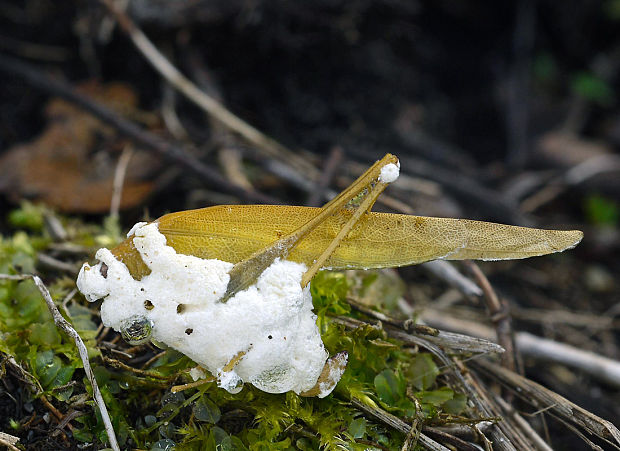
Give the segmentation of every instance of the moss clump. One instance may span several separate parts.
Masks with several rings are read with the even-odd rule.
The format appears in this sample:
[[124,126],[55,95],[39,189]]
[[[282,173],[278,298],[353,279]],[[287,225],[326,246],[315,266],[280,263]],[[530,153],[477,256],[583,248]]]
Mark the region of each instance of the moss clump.
[[[187,371],[196,365],[186,357],[172,350],[162,352],[152,345],[131,348],[121,341],[107,342],[115,334],[101,335],[97,309],[78,296],[65,299],[74,286],[72,277],[46,277],[52,296],[61,305],[61,311],[83,337],[122,448],[159,449],[283,450],[343,449],[355,450],[378,449],[400,449],[404,439],[402,434],[367,418],[350,402],[352,398],[373,408],[380,408],[409,422],[416,420],[431,422],[447,415],[458,415],[465,406],[465,398],[440,383],[440,371],[430,354],[420,353],[388,338],[380,327],[365,323],[356,328],[344,327],[342,318],[360,319],[345,300],[351,289],[350,279],[342,273],[321,271],[313,280],[311,289],[323,341],[331,354],[345,350],[349,352],[349,364],[335,392],[324,399],[299,397],[293,393],[275,395],[262,392],[248,385],[238,394],[233,395],[210,383],[175,394],[170,392],[171,385],[190,381]],[[32,375],[31,393],[34,398],[44,396],[52,400],[61,412],[79,408],[85,414],[73,419],[73,440],[104,445],[107,440],[101,419],[94,409],[83,406],[91,389],[81,369],[82,365],[72,341],[56,329],[45,304],[31,281],[1,281],[0,286],[0,351]],[[37,267],[37,253],[46,250],[50,242],[43,228],[36,226],[29,233],[19,230],[0,241],[0,273],[34,272]],[[109,224],[96,229],[72,225],[75,240],[92,246],[104,242],[111,244],[118,238],[118,227]],[[36,207],[28,207],[11,215],[18,227],[37,223],[23,218],[37,214]],[[26,419],[12,418],[16,435],[27,435]],[[379,275],[362,282],[366,293],[372,283],[382,283]]]

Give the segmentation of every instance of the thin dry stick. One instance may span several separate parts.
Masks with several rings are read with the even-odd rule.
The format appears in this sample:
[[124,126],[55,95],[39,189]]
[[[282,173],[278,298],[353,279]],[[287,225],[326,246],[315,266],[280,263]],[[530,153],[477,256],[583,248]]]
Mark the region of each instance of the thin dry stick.
[[317,183],[316,188],[312,190],[307,202],[306,201],[307,206],[313,206],[317,207],[321,205],[326,193],[327,188],[338,169],[344,157],[344,150],[339,146],[333,146],[324,164],[321,175]]
[[[620,388],[620,363],[616,360],[549,339],[538,337],[526,332],[517,332],[514,337],[520,353],[524,356],[547,362],[553,362],[572,367],[585,372],[591,376],[615,387]],[[494,336],[494,330],[477,322],[452,318],[444,313],[426,309],[421,315],[423,320],[441,329],[445,329],[473,336],[480,337],[491,340]]]
[[192,388],[195,388],[204,385],[208,383],[215,382],[217,379],[214,377],[209,377],[211,378],[201,379],[193,382],[180,385],[178,385],[171,387],[171,391],[172,393],[176,393],[182,391]]
[[509,370],[484,359],[479,359],[471,362],[475,367],[514,391],[520,397],[535,407],[546,409],[551,414],[556,415],[563,420],[586,432],[593,434],[604,440],[615,448],[620,450],[620,431],[614,424],[595,415],[549,389]]
[[[487,403],[485,397],[481,397],[479,389],[474,386],[472,378],[461,364],[460,366],[461,370],[457,369],[455,364],[439,347],[429,341],[433,336],[425,336],[424,338],[388,329],[388,333],[395,338],[424,348],[431,352],[442,364],[447,371],[445,375],[451,379],[454,386],[459,386],[468,397],[475,407],[475,415],[482,415],[487,418],[498,417]],[[507,426],[501,424],[491,425],[486,432],[490,435],[498,450],[507,451],[517,451],[513,444],[513,440],[519,441]],[[337,317],[336,320],[344,324],[348,327],[359,327],[359,321],[346,317]]]
[[553,451],[553,450],[522,416],[507,402],[502,398],[496,395],[495,399],[498,405],[518,424],[521,429],[538,449],[541,451]]
[[[404,434],[408,434],[411,427],[399,418],[377,407],[372,407],[355,398],[351,398],[351,404],[363,412],[369,415],[375,419],[399,431]],[[431,439],[426,435],[421,433],[419,436],[419,443],[426,449],[436,451],[447,451],[449,449]]]
[[92,386],[94,400],[100,412],[111,448],[116,451],[120,449],[109,415],[97,383],[89,361],[87,348],[79,335],[71,325],[61,314],[53,301],[49,291],[43,282],[38,276],[25,274],[17,275],[0,274],[0,279],[9,280],[23,280],[32,279],[44,299],[57,327],[61,329],[74,340],[83,364],[84,370]]
[[[54,406],[51,403],[44,394],[40,394],[40,399],[43,403],[57,419],[60,422],[64,421],[65,417],[65,415],[61,412]],[[73,428],[71,424],[67,424],[67,427],[73,432]]]
[[189,135],[178,116],[175,108],[176,106],[176,93],[172,87],[167,83],[164,82],[161,112],[162,118],[167,129],[178,141],[189,141]]
[[[64,416],[56,407],[52,405],[43,393],[43,389],[39,381],[30,373],[17,363],[13,356],[9,356],[7,360],[10,366],[20,373],[20,380],[26,383],[30,388],[39,398],[39,399],[60,423],[63,420]],[[72,425],[68,424],[67,426],[71,431],[73,430]],[[62,431],[64,441],[67,438],[65,433]],[[31,419],[28,423],[33,420]]]
[[19,438],[5,433],[4,432],[0,432],[0,445],[3,446],[12,451],[21,451],[20,449],[15,446],[14,445],[19,442]]
[[620,158],[616,155],[609,155],[605,154],[590,158],[572,167],[563,174],[551,180],[543,186],[538,191],[521,201],[520,210],[529,213],[552,201],[571,187],[582,183],[601,174],[620,171]]
[[[449,349],[451,353],[502,353],[506,351],[500,346],[488,340],[470,336],[448,332],[424,325],[415,324],[412,319],[402,320],[396,319],[377,311],[372,310],[348,298],[347,302],[356,310],[370,317],[381,321],[376,327],[383,328],[389,336],[400,340],[406,343],[411,343],[410,336],[411,334],[423,336],[424,339],[440,347]],[[342,323],[347,327],[355,328],[367,323],[350,318],[340,317],[334,317],[335,320]],[[402,329],[404,332],[394,329],[395,328]],[[382,327],[386,323],[388,327]]]
[[266,156],[288,162],[292,166],[299,172],[308,175],[312,179],[316,179],[318,175],[317,169],[301,157],[238,117],[216,100],[201,90],[190,80],[186,77],[173,65],[166,58],[124,12],[118,9],[112,0],[100,0],[114,16],[120,26],[129,36],[134,44],[153,67],[173,86],[208,114],[226,127],[242,136],[248,141],[263,151]]
[[226,175],[231,182],[248,190],[252,190],[254,189],[251,183],[243,171],[243,163],[239,149],[232,147],[222,147],[218,153],[218,158],[221,166]]
[[502,365],[512,371],[516,371],[517,367],[516,354],[509,310],[507,303],[500,301],[489,281],[476,263],[470,260],[465,260],[465,264],[477,283],[482,289],[489,313],[496,329],[498,342],[506,351],[501,356]]
[[122,369],[133,373],[140,376],[154,378],[162,380],[170,380],[173,378],[168,376],[163,376],[157,373],[152,371],[135,368],[122,362],[118,360],[107,357],[103,357],[104,362],[115,368]]
[[118,218],[121,201],[124,182],[127,169],[129,163],[133,154],[132,146],[125,146],[116,166],[114,175],[113,186],[113,191],[110,208],[110,216],[113,217]]
[[453,263],[443,260],[435,260],[423,263],[419,266],[431,273],[435,276],[444,281],[464,295],[468,297],[480,298],[483,294],[481,288],[472,281],[457,270]]
[[395,327],[400,328],[409,333],[413,333],[425,335],[436,336],[440,334],[439,330],[428,326],[416,324],[412,319],[401,320],[393,318],[385,314],[365,306],[356,300],[348,297],[346,301],[353,309],[365,315],[378,320],[384,323],[389,324]]

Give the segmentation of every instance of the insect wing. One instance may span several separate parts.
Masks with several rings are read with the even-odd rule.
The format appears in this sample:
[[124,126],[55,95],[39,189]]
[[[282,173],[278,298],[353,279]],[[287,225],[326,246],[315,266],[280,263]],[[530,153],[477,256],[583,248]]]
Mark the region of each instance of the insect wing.
[[[319,208],[281,206],[253,205],[240,206],[220,206],[170,214],[159,219],[159,229],[167,238],[169,244],[179,252],[205,258],[215,258],[236,263],[295,230],[318,214]],[[357,269],[402,266],[444,257],[459,250],[466,244],[467,229],[457,221],[451,221],[447,226],[442,218],[433,218],[370,212],[363,217],[329,259],[325,266],[334,269]],[[333,239],[352,213],[345,209],[328,218],[305,237],[289,254],[288,259],[309,265]]]

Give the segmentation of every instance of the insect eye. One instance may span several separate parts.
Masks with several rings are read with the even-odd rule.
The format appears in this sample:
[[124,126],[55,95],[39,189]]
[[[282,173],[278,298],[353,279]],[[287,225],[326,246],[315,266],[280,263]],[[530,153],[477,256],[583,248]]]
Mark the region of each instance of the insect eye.
[[124,340],[133,345],[137,345],[145,343],[151,337],[153,324],[152,321],[142,316],[135,316],[128,319],[125,323],[121,325],[121,334]]

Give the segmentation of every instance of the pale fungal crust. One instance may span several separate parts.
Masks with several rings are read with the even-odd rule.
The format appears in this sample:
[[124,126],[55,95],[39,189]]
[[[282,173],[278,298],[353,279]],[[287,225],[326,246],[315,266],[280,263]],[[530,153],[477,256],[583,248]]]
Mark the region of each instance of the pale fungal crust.
[[379,181],[385,183],[392,183],[398,179],[399,175],[400,167],[400,163],[395,164],[393,163],[389,163],[382,167],[380,172]]
[[[78,289],[91,301],[104,298],[100,314],[104,324],[118,331],[128,328],[134,321],[147,319],[152,326],[152,340],[163,343],[185,354],[217,377],[220,386],[232,392],[239,391],[243,382],[251,383],[263,391],[274,393],[283,393],[291,390],[299,394],[314,387],[328,357],[323,345],[312,309],[312,302],[308,287],[302,289],[300,283],[306,265],[278,259],[262,273],[256,284],[234,296],[225,303],[220,302],[229,281],[228,273],[233,264],[217,260],[207,260],[177,253],[172,247],[166,245],[166,238],[159,231],[156,223],[136,225],[132,230],[134,244],[151,273],[138,281],[133,279],[126,266],[115,258],[109,250],[100,248],[95,257],[101,262],[95,266],[83,265],[77,280]],[[323,390],[320,395],[326,396],[336,384],[332,383],[329,392]],[[336,382],[340,377],[340,373],[331,377]],[[102,265],[107,265],[107,272],[102,270]]]
[[319,393],[316,397],[323,398],[331,393],[342,376],[345,370],[348,359],[348,355],[346,352],[342,352],[335,355],[326,365],[328,372],[326,380],[319,383]]

